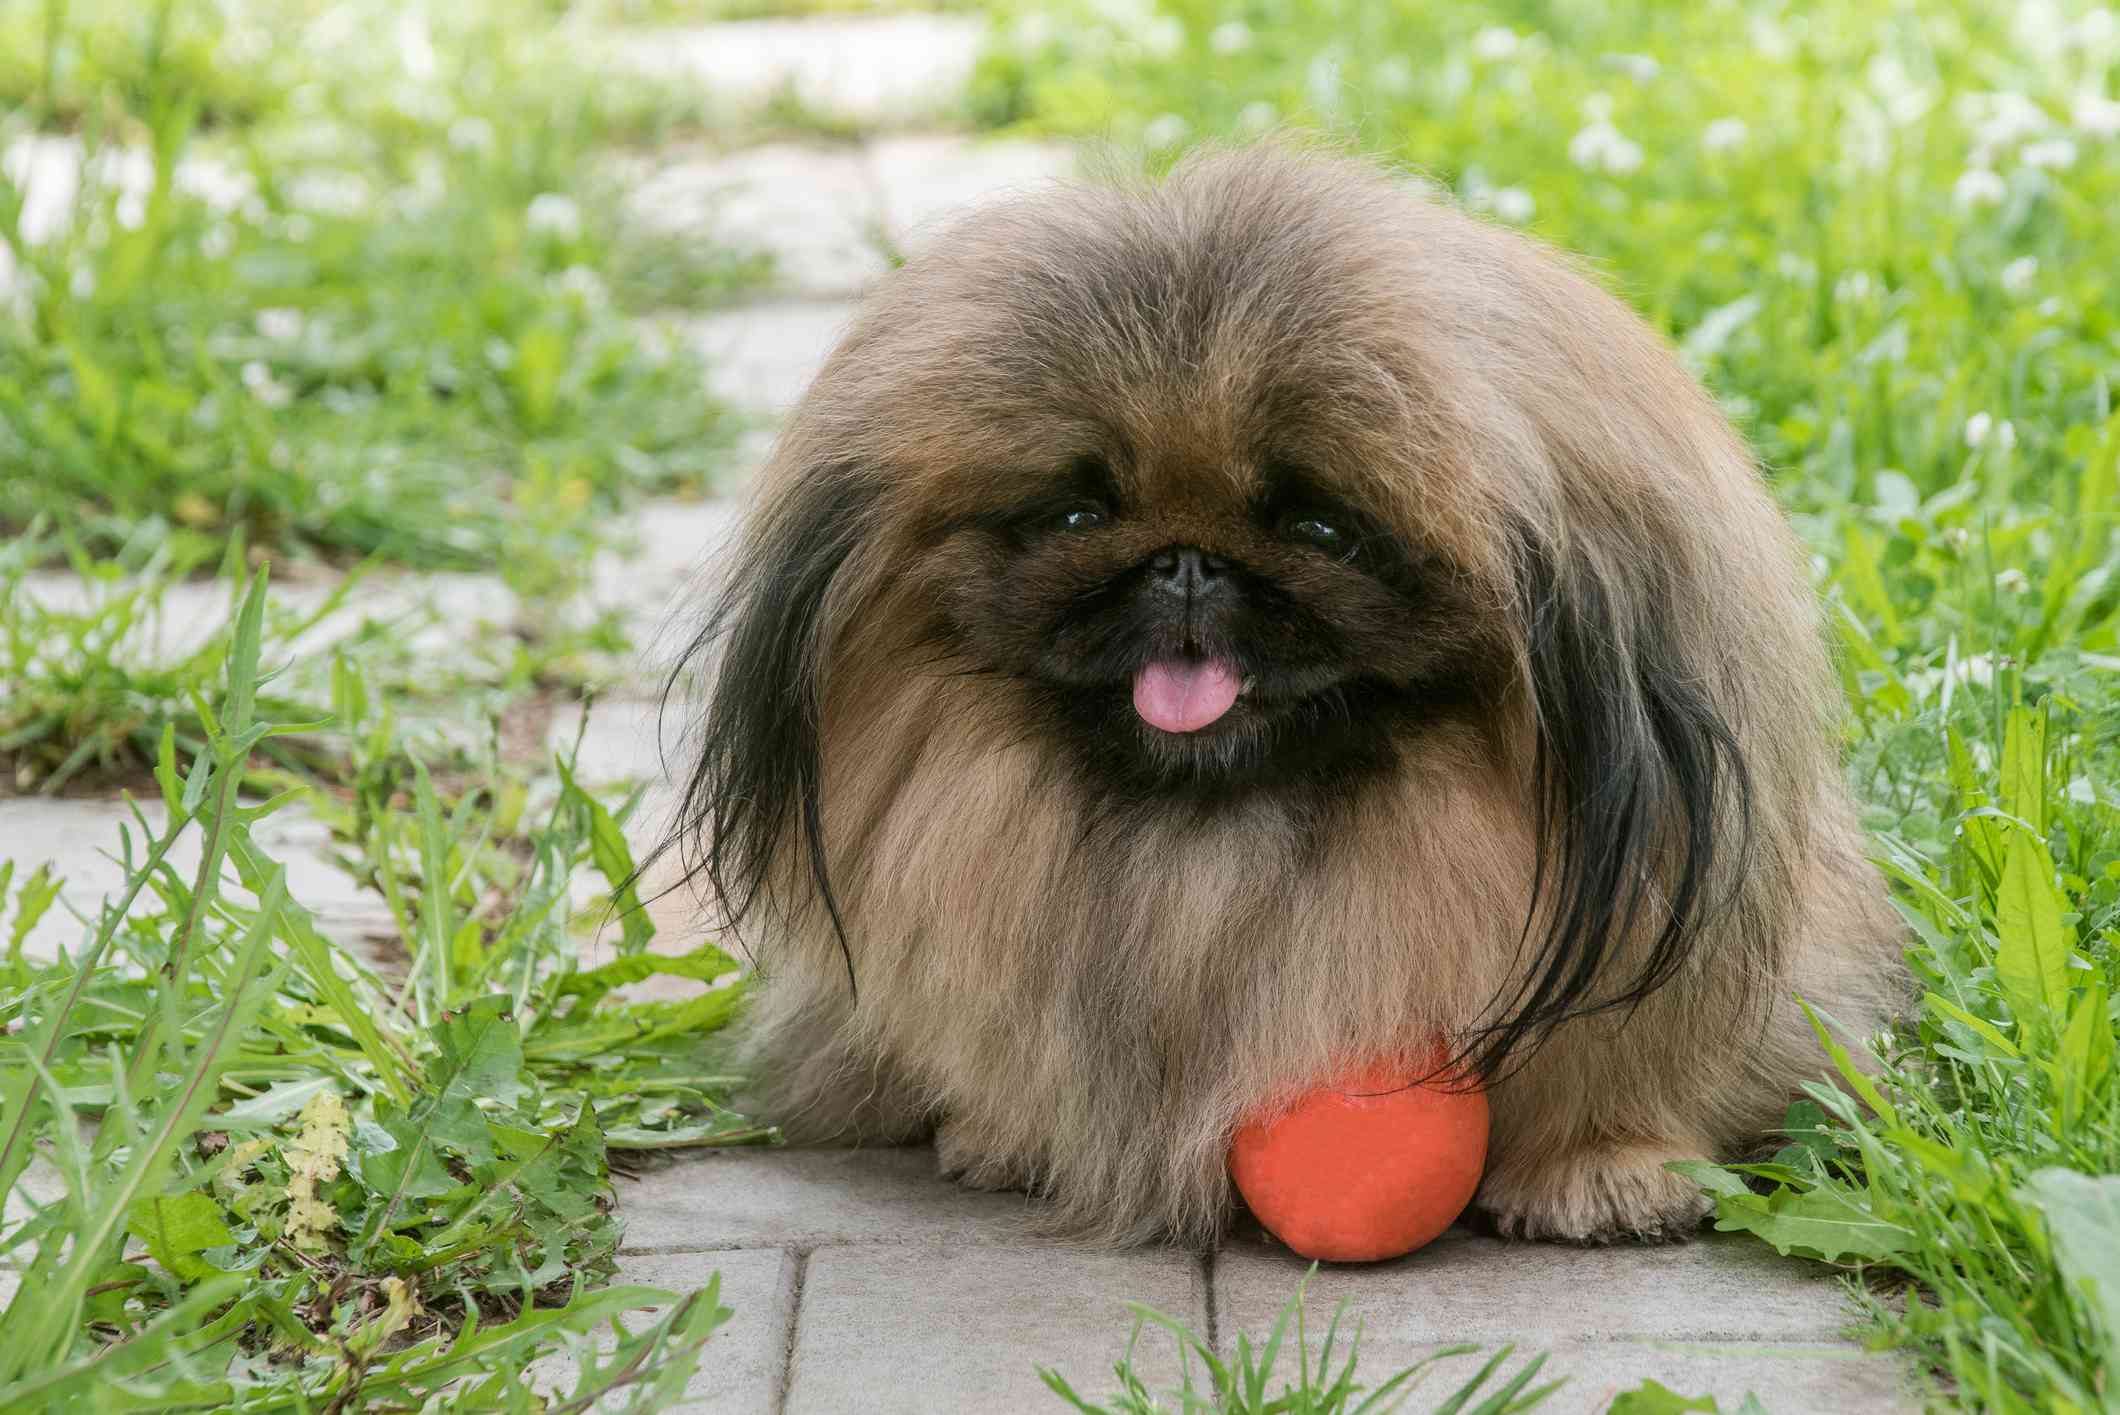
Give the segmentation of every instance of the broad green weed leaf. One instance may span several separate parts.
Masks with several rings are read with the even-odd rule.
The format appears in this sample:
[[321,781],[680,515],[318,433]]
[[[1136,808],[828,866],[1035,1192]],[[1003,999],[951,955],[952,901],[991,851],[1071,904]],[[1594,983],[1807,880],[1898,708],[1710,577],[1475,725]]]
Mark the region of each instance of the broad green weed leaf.
[[200,1252],[233,1243],[236,1239],[225,1223],[219,1206],[205,1193],[193,1190],[172,1196],[151,1196],[136,1201],[128,1212],[127,1230],[147,1246],[150,1256],[168,1272],[189,1282],[217,1271],[195,1255]]
[[1664,1166],[1668,1171],[1682,1175],[1700,1184],[1704,1191],[1720,1196],[1739,1196],[1752,1197],[1751,1192],[1740,1175],[1720,1165],[1707,1161],[1671,1161]]
[[575,1011],[592,1006],[612,989],[660,975],[711,982],[739,969],[734,958],[710,943],[684,954],[676,955],[645,953],[621,957],[607,964],[568,976],[558,989],[561,996],[575,995],[582,998]]
[[2108,1011],[2108,993],[2103,979],[2098,979],[2079,997],[2063,1036],[2057,1061],[2066,1110],[2059,1122],[2066,1128],[2082,1110],[2085,1099],[2097,1092],[2110,1071],[2116,1042]]
[[1738,1204],[1719,1205],[1716,1229],[1723,1232],[1746,1231],[1756,1234],[1784,1255],[1800,1254],[1834,1262],[1853,1258],[1883,1259],[1905,1250],[1915,1237],[1906,1227],[1880,1219],[1857,1204],[1849,1192],[1830,1185],[1803,1192],[1785,1190],[1768,1198],[1761,1207]]
[[1719,1409],[1713,1396],[1685,1397],[1672,1391],[1654,1379],[1648,1379],[1635,1389],[1621,1393],[1610,1403],[1608,1415],[1683,1415],[1687,1412],[1715,1412]]
[[1807,1003],[1801,1003],[1803,1011],[1811,1023],[1822,1048],[1831,1059],[1846,1085],[1889,1124],[1897,1122],[1897,1110],[1887,1101],[1869,1073],[1833,1034],[1823,1016]]
[[1902,636],[1900,622],[1879,568],[1875,548],[1875,538],[1853,520],[1846,525],[1844,540],[1845,556],[1839,570],[1838,581],[1850,602],[1866,622],[1876,625],[1887,644],[1896,644]]
[[1948,773],[1965,816],[1959,823],[1960,834],[1968,851],[1990,879],[1999,878],[2002,868],[2002,854],[1999,825],[1994,819],[1971,814],[1992,803],[1979,783],[1979,776],[1962,736],[1953,727],[1946,735]]
[[2067,1003],[2069,958],[2073,941],[2064,920],[2050,856],[2038,838],[2022,830],[2011,829],[1997,903],[1997,933],[1996,974],[2016,1014],[2021,1032],[2040,1026],[2058,1026]]
[[521,1073],[523,1057],[519,1031],[510,1009],[510,999],[502,994],[479,999],[460,1012],[447,1017],[431,1032],[439,1046],[439,1058],[430,1066],[427,1078],[432,1094],[444,1099],[473,1101],[484,1098],[511,1105],[526,1089]]
[[2045,780],[2047,729],[2044,713],[2020,706],[2012,709],[2008,716],[2001,764],[1999,802],[2003,811],[2027,823],[2040,837],[2046,835],[2048,795]]
[[2019,1049],[1992,1023],[1939,994],[1931,992],[1925,995],[1924,1004],[1929,1010],[1972,1031],[1998,1054],[2010,1059],[2016,1059],[2020,1054]]
[[2046,1215],[2057,1260],[2073,1284],[2085,1290],[2104,1332],[2108,1364],[2120,1363],[2120,1175],[2089,1176],[2059,1167],[2035,1171],[2026,1185],[2026,1192]]

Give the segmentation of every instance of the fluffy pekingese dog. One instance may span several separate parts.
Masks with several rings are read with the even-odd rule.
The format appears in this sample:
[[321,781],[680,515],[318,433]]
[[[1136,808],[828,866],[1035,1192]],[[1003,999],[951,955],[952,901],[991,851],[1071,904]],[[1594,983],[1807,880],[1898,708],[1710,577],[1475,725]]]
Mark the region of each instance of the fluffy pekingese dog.
[[1663,1166],[1756,1144],[1823,1058],[1797,996],[1864,1032],[1894,1000],[1898,931],[1861,849],[1835,763],[1835,690],[1798,551],[1739,439],[1654,333],[1613,298],[1532,241],[1465,217],[1360,162],[1273,146],[1195,157],[1163,181],[1038,193],[964,218],[876,290],[783,431],[727,586],[695,646],[714,674],[681,824],[722,919],[759,946],[749,1034],[772,1116],[797,1140],[890,1142],[934,1135],[944,1169],[973,1185],[1029,1188],[1064,1232],[1109,1242],[1212,1237],[1234,1209],[1224,1156],[1238,1119],[1365,1059],[1424,1059],[1439,1034],[1490,1087],[1493,1143],[1479,1202],[1506,1234],[1583,1241],[1682,1238],[1705,1212],[1696,1186]]

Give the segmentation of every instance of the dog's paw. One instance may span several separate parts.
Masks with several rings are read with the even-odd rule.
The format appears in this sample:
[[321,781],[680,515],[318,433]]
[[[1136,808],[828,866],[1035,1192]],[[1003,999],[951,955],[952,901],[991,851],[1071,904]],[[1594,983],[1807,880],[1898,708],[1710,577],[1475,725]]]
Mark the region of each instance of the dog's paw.
[[1592,1245],[1619,1242],[1662,1243],[1684,1242],[1694,1236],[1713,1204],[1694,1181],[1663,1168],[1668,1161],[1700,1158],[1699,1151],[1664,1146],[1615,1144],[1577,1149],[1566,1156],[1532,1166],[1516,1166],[1488,1174],[1476,1201],[1503,1237]]
[[997,1156],[979,1143],[979,1138],[962,1121],[945,1121],[937,1127],[934,1141],[940,1175],[971,1189],[987,1191],[1029,1190],[1033,1179],[1029,1166],[1013,1156]]

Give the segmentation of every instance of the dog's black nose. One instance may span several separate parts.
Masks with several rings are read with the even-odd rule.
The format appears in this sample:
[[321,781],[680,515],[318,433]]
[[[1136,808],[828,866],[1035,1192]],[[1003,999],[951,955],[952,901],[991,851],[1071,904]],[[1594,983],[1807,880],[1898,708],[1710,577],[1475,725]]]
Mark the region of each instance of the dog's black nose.
[[1149,562],[1151,576],[1158,587],[1170,593],[1190,598],[1196,598],[1222,589],[1227,582],[1228,560],[1191,546],[1172,546],[1156,553]]

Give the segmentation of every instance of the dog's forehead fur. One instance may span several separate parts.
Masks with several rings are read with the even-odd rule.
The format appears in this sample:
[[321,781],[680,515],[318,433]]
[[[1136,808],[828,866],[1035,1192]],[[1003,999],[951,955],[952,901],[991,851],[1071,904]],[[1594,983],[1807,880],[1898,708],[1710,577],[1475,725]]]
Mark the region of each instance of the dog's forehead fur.
[[969,514],[1010,503],[1087,453],[1105,458],[1126,495],[1220,505],[1253,495],[1266,467],[1284,463],[1463,564],[1492,552],[1499,501],[1537,483],[1541,441],[1496,373],[1497,333],[1528,325],[1542,279],[1566,278],[1507,235],[1470,221],[1365,168],[1265,150],[1196,162],[1159,184],[1061,188],[982,210],[950,227],[880,290],[821,377],[807,406],[841,448],[858,447],[934,515]]

